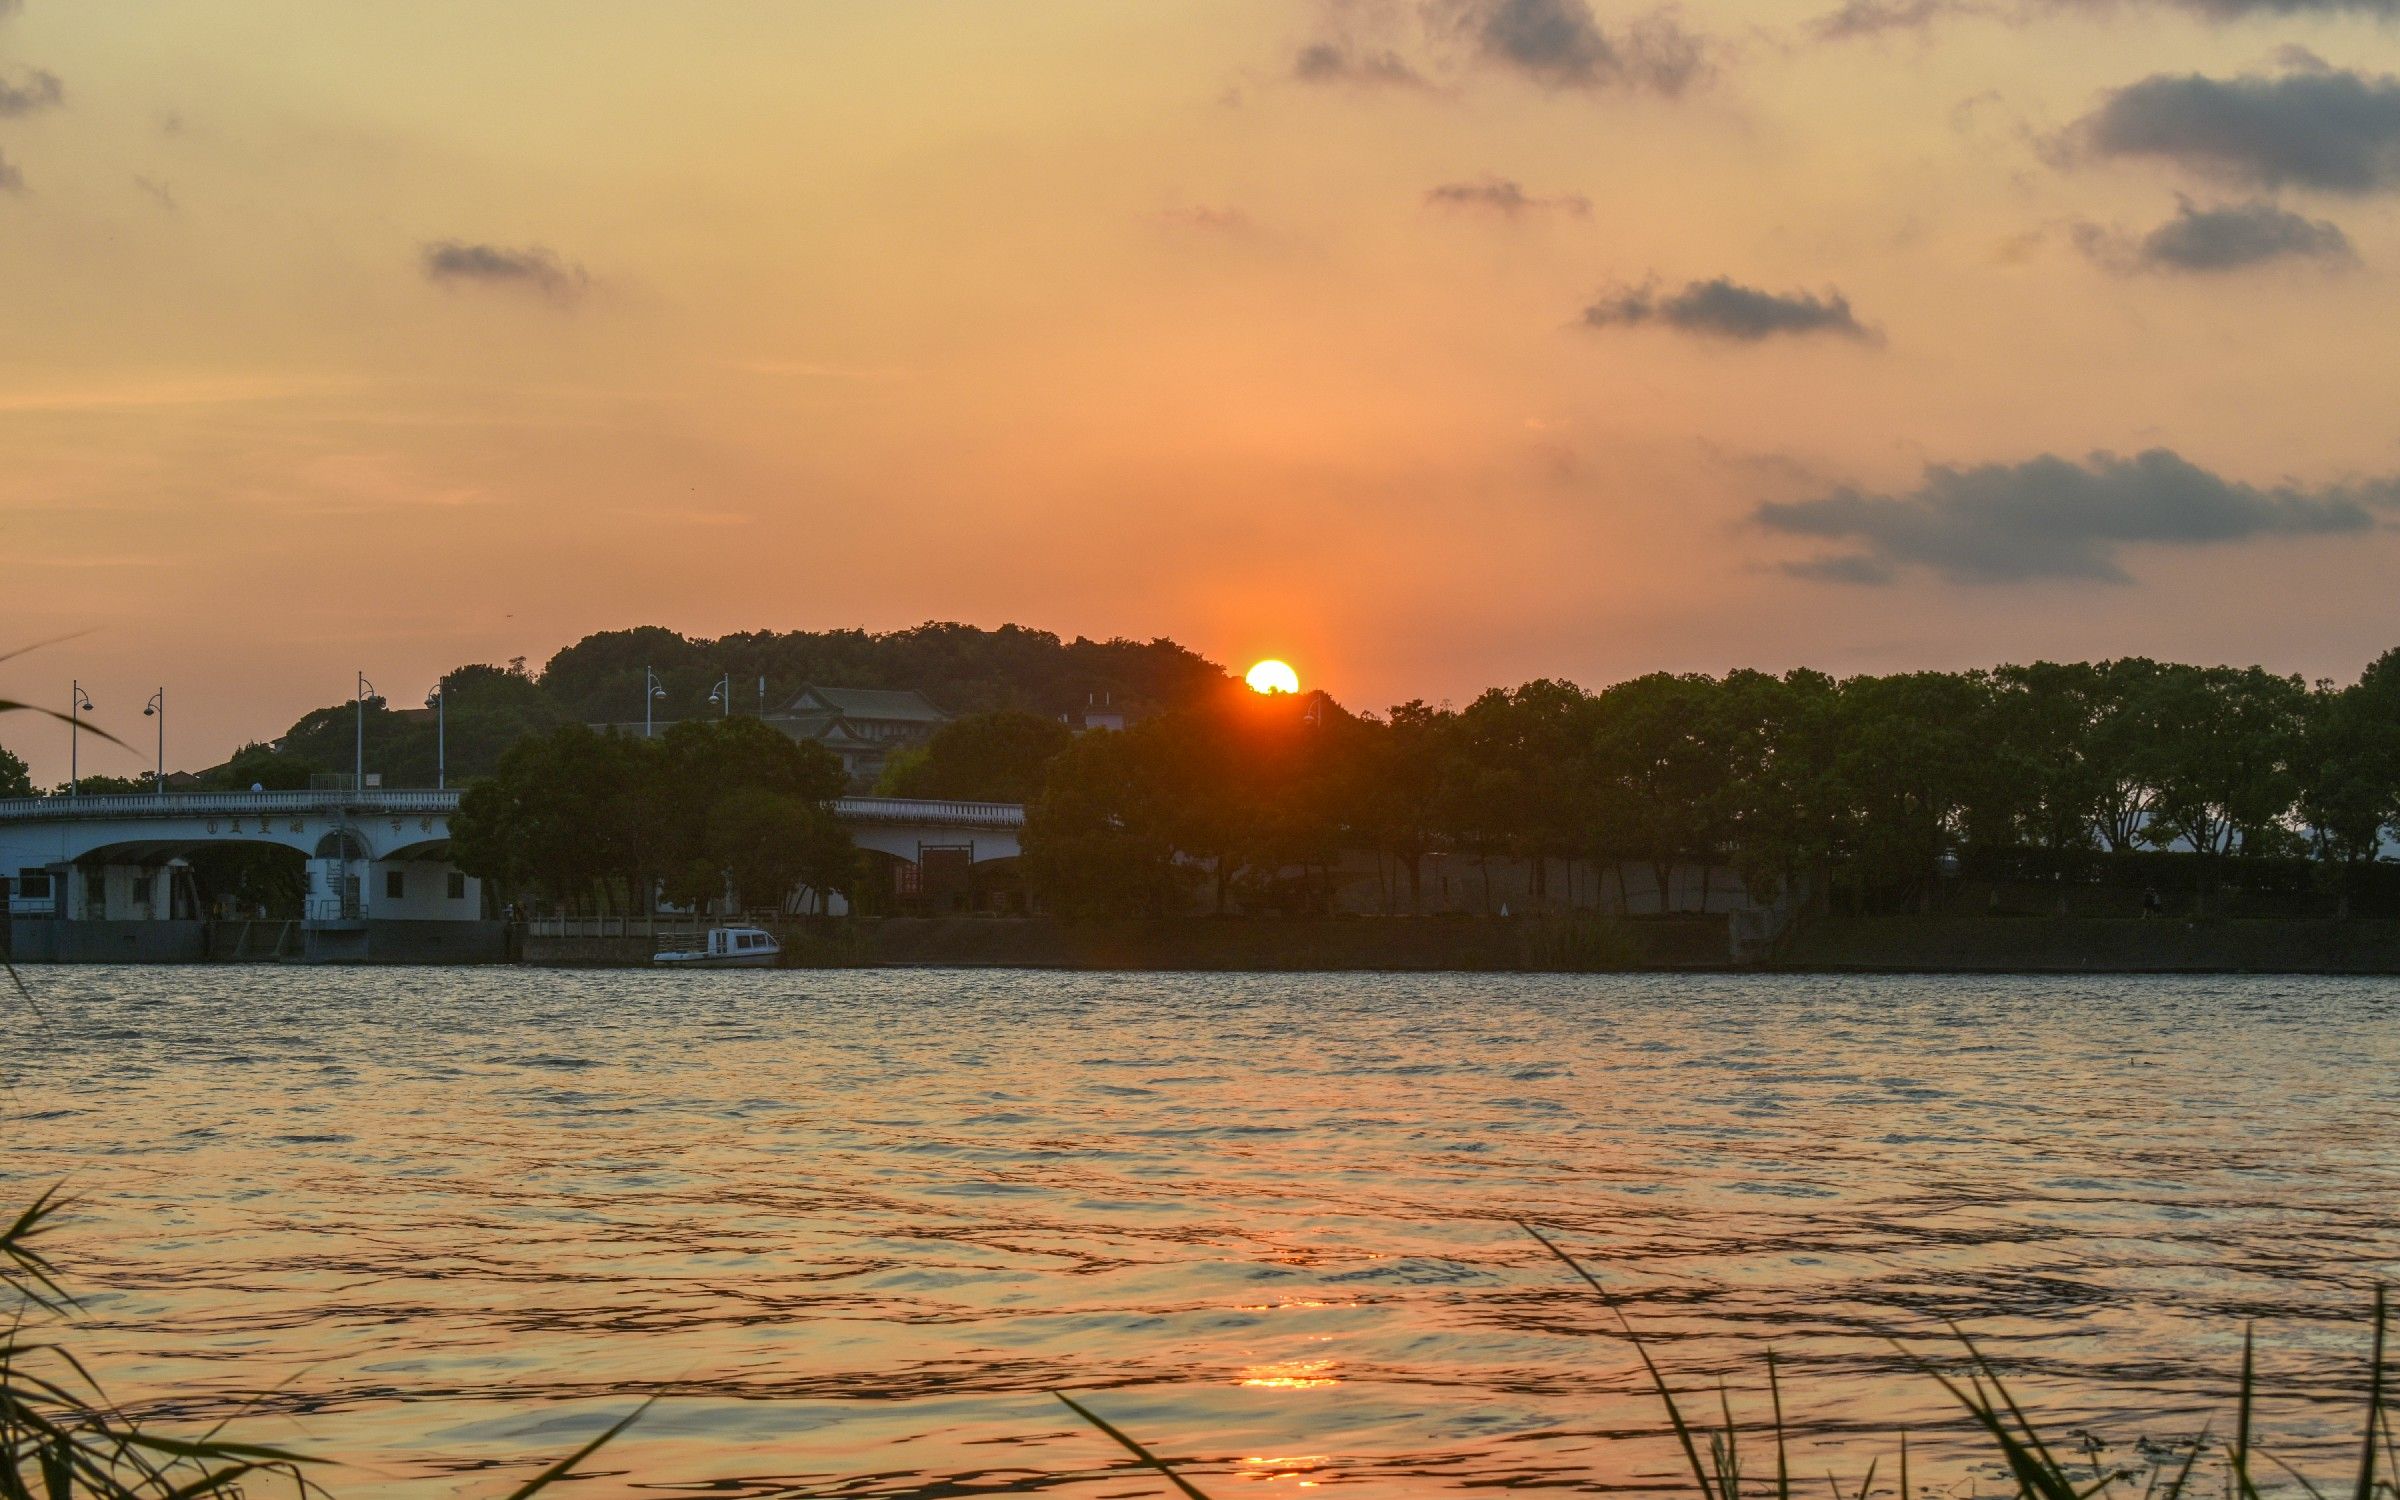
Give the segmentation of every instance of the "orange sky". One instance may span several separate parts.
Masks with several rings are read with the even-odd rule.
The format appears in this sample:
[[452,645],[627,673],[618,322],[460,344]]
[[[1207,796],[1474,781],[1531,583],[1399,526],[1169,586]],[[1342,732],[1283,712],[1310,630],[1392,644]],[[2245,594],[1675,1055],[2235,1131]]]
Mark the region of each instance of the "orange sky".
[[[1356,707],[1542,676],[1809,664],[1839,671],[2136,652],[2345,676],[2400,637],[2393,576],[2400,35],[2369,0],[2303,0],[2291,14],[2190,0],[1894,3],[1874,35],[1829,36],[1822,0],[1658,10],[1583,0],[755,0],[751,3],[30,0],[0,9],[0,643],[92,632],[0,667],[0,695],[60,702],[77,675],[128,739],[160,682],[177,705],[169,761],[197,765],[345,694],[358,666],[404,703],[451,663],[546,655],[589,630],[652,622],[696,633],[949,619],[1177,639],[1234,664],[1275,653]],[[60,778],[64,733],[9,724],[4,742]],[[2089,460],[2155,449],[2185,466],[2145,478]],[[2201,115],[2241,90],[2267,102],[2220,130]],[[2337,128],[2312,109],[2336,86],[2366,100]],[[1990,472],[1927,490],[1928,465]]]

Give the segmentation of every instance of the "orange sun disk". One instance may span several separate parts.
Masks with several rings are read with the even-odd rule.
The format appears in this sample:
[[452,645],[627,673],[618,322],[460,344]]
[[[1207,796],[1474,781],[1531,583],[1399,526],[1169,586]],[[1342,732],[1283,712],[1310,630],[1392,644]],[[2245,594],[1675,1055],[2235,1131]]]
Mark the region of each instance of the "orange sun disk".
[[1296,694],[1299,690],[1299,679],[1292,667],[1279,659],[1266,659],[1255,664],[1246,672],[1245,681],[1252,690],[1264,694]]

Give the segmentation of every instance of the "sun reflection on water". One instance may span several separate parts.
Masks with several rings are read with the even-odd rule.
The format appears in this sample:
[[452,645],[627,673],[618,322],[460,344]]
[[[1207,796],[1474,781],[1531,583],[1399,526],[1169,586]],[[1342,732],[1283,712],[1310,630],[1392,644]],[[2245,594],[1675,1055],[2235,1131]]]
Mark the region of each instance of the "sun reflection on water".
[[1323,1478],[1333,1477],[1326,1468],[1326,1454],[1283,1456],[1248,1456],[1240,1460],[1239,1476],[1244,1479],[1264,1482],[1291,1481],[1298,1487],[1307,1488],[1318,1487]]
[[1245,1368],[1237,1382],[1241,1386],[1285,1389],[1312,1389],[1340,1385],[1336,1361],[1330,1358],[1275,1361]]

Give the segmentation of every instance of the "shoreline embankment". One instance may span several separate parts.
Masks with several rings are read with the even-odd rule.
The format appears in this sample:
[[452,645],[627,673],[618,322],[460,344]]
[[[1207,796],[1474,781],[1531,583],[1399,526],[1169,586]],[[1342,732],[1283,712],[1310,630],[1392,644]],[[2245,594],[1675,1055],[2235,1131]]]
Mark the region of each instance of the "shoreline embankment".
[[[1250,918],[1083,922],[1041,918],[899,917],[792,926],[783,933],[786,966],[802,968],[996,967],[1070,970],[1456,972],[1706,972],[2262,973],[2400,975],[2400,919],[1992,917],[1924,916],[1818,917],[1801,924],[1765,954],[1737,963],[1723,918]],[[537,966],[606,967],[646,965],[651,944],[645,937],[524,937],[518,943],[520,961]]]

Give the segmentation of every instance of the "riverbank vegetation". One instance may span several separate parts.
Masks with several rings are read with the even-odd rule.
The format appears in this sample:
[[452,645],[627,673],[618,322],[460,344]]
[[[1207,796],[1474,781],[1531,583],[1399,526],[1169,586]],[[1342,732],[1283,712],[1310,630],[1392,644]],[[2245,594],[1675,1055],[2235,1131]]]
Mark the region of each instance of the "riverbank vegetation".
[[[2274,914],[2400,912],[2400,868],[2378,858],[2400,819],[2400,653],[2387,654],[2346,686],[2242,669],[2126,659],[1838,678],[1812,671],[1643,676],[1596,691],[1549,679],[1486,692],[1461,708],[1410,701],[1381,714],[1356,715],[1322,694],[1260,695],[1173,642],[1069,641],[1035,630],[931,624],[899,632],[765,632],[698,641],[650,627],[586,637],[532,674],[523,665],[463,667],[442,679],[443,713],[363,705],[370,759],[392,785],[430,784],[444,733],[451,783],[504,783],[465,824],[477,872],[556,900],[584,900],[653,876],[693,891],[739,860],[746,891],[803,867],[838,890],[831,838],[791,805],[717,804],[736,787],[673,788],[643,769],[696,767],[608,740],[585,726],[640,724],[653,669],[660,745],[724,719],[705,696],[730,680],[737,726],[807,682],[919,689],[959,719],[886,765],[884,794],[1028,803],[1022,872],[1037,907],[1072,917],[1330,909],[1337,860],[1370,852],[1391,875],[1390,910],[1421,910],[1428,858],[1523,862],[1533,909],[1555,908],[1554,866],[1646,865],[1657,890],[1731,869],[1754,896],[1801,888],[1839,910],[1919,910],[1948,875],[2168,894],[2183,912],[2214,912],[2229,891]],[[293,787],[350,764],[363,710],[340,703],[192,781],[206,788]],[[1129,729],[1077,734],[1066,721],[1102,701]],[[800,781],[768,777],[767,794],[811,802]],[[513,807],[505,837],[488,833],[499,804]],[[560,805],[545,813],[525,799],[536,786]]]
[[1080,736],[1051,763],[1029,816],[1024,863],[1029,886],[1053,911],[1086,915],[1169,914],[1199,901],[1212,909],[1322,906],[1327,868],[1341,849],[1368,849],[1398,864],[1414,905],[1430,853],[1528,860],[1539,898],[1551,860],[1647,863],[1663,890],[1677,868],[1734,869],[1755,895],[1806,882],[1850,910],[1908,909],[1946,873],[1968,866],[2056,880],[2114,877],[2189,886],[2298,883],[2343,896],[2400,896],[2375,857],[2400,819],[2400,651],[2345,685],[2136,659],[1838,679],[1811,671],[1643,677],[1595,693],[1555,680],[1490,691],[1460,710],[1408,702],[1382,717],[1354,717],[1323,697],[1226,697],[1149,718],[1122,734]]

